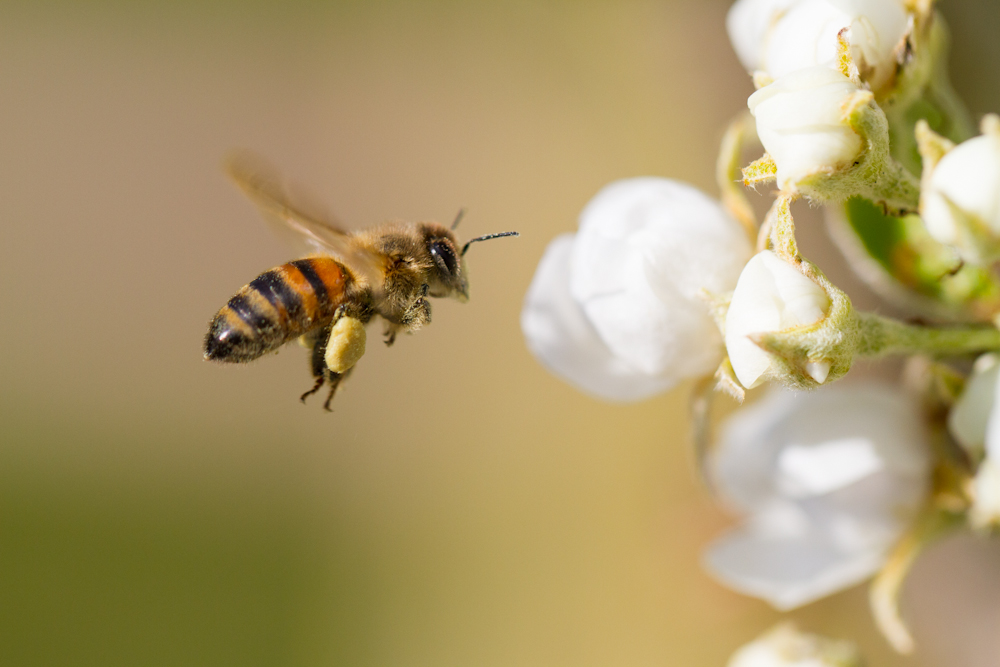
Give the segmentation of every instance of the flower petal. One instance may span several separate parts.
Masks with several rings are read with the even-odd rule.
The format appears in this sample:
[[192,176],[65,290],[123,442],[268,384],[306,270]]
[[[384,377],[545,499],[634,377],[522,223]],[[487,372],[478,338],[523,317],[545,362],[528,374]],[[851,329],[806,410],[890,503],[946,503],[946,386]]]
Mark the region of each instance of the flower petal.
[[963,392],[948,415],[948,428],[953,437],[973,456],[981,456],[984,450],[988,424],[997,399],[997,384],[1000,380],[1000,357],[989,353],[977,359],[973,372],[967,380]]
[[737,0],[729,10],[726,21],[727,32],[736,54],[745,68],[751,72],[762,68],[762,59],[768,33],[781,14],[799,0]]
[[[869,476],[886,474],[916,488],[916,500],[908,500],[904,507],[920,501],[930,463],[927,436],[919,414],[911,401],[897,390],[877,384],[846,381],[808,392],[796,392],[774,388],[760,400],[733,414],[724,424],[710,463],[717,489],[726,501],[742,513],[751,513],[780,499],[818,496],[841,502],[843,498],[828,495],[835,490],[843,490],[848,499],[867,489],[857,487],[864,477],[858,470],[865,469]],[[875,490],[890,491],[889,498],[866,496],[860,504],[874,513],[898,504],[897,491],[888,483],[880,483]],[[851,456],[850,471],[829,463],[829,457],[837,452]]]
[[842,550],[825,532],[818,530],[783,530],[764,522],[754,522],[737,528],[725,534],[711,545],[705,557],[705,567],[718,579],[732,589],[767,601],[778,610],[789,610],[809,603],[865,580],[878,570],[890,545],[851,551]]
[[526,296],[521,318],[521,324],[528,346],[537,359],[553,372],[587,393],[612,401],[636,401],[664,391],[674,384],[674,378],[646,375],[612,355],[569,292],[569,263],[574,241],[574,234],[565,234],[554,239],[545,252]]
[[612,353],[633,367],[651,375],[669,375],[679,380],[712,373],[722,359],[722,339],[703,292],[724,293],[733,290],[741,268],[752,252],[745,230],[713,200],[687,184],[660,178],[636,178],[615,182],[602,189],[584,209],[571,261],[570,291]]
[[980,135],[960,144],[945,155],[932,171],[922,199],[921,213],[930,234],[940,242],[955,245],[958,251],[969,261],[981,263],[995,260],[1000,252],[996,247],[1000,242],[1000,137],[992,135]]
[[915,405],[898,391],[877,385],[840,384],[808,392],[772,391],[762,400],[730,417],[709,463],[719,493],[746,516],[744,523],[718,539],[706,555],[706,566],[719,579],[736,590],[765,599],[780,609],[794,608],[871,576],[925,502],[931,458],[925,430]]
[[860,155],[863,144],[861,138],[842,117],[842,108],[846,100],[860,89],[839,71],[821,65],[792,72],[755,92],[748,100],[748,106],[755,118],[759,137],[765,149],[773,158],[778,169],[777,177],[779,188],[790,191],[803,178],[822,171],[828,171],[848,165]]

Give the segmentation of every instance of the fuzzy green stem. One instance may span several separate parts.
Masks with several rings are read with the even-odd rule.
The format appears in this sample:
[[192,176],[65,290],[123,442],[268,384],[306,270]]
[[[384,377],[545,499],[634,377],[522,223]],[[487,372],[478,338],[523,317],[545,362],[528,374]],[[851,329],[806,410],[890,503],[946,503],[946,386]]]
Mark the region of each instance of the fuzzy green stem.
[[893,354],[904,354],[923,353],[945,355],[953,355],[1000,350],[1000,331],[996,327],[983,325],[932,327],[908,324],[871,313],[858,313],[861,339],[857,354],[867,357],[878,357]]
[[890,156],[887,156],[882,169],[878,174],[874,183],[869,186],[869,190],[866,194],[868,198],[874,201],[883,203],[886,211],[892,214],[899,215],[917,211],[919,207],[920,185],[919,179],[909,172],[905,167]]

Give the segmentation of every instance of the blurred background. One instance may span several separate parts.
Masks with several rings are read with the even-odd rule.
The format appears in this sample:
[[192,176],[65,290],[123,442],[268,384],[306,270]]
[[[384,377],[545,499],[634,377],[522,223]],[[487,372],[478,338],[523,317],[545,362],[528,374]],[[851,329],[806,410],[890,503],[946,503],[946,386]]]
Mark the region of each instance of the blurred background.
[[[575,227],[578,210],[611,179],[648,174],[684,179],[714,194],[713,163],[722,129],[753,89],[729,48],[723,25],[729,1],[367,2],[4,2],[0,33],[0,619],[0,665],[567,665],[723,665],[731,652],[780,618],[766,604],[726,591],[700,571],[700,551],[729,521],[696,480],[688,446],[687,387],[637,405],[612,407],[581,395],[547,374],[527,353],[518,327],[520,302],[547,241]],[[328,413],[296,400],[311,384],[304,351],[294,347],[244,368],[203,363],[200,349],[208,320],[233,292],[261,271],[293,258],[219,168],[224,155],[237,146],[259,152],[352,227],[391,218],[450,220],[465,205],[464,237],[515,228],[523,237],[477,246],[471,255],[472,301],[435,303],[434,325],[386,350],[373,335],[368,353]],[[873,629],[862,586],[793,613],[806,629],[859,640],[872,665],[996,665],[1000,651],[1000,551],[968,537],[940,545],[921,562],[904,598],[920,646],[915,658],[896,658]],[[940,3],[957,35],[952,62],[956,85],[976,114],[1000,110],[999,6],[990,0]],[[823,267],[839,262],[818,232],[810,240]]]

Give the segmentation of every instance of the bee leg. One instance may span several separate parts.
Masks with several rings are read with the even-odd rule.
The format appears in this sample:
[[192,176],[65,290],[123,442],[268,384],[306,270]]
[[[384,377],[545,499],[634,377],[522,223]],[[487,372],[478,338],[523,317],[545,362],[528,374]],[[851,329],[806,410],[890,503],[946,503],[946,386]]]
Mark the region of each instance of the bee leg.
[[314,387],[301,395],[299,400],[304,403],[306,402],[306,398],[318,392],[325,382],[325,378],[322,376],[316,378],[316,380]]
[[384,342],[387,347],[394,344],[398,332],[399,326],[394,323],[387,322],[384,331]]
[[316,335],[310,334],[308,338],[312,340],[312,348],[310,358],[310,364],[312,373],[315,380],[315,384],[313,388],[303,394],[299,399],[304,403],[306,398],[316,393],[320,390],[327,379],[327,365],[325,359],[326,347],[333,324],[323,327]]
[[429,324],[431,320],[431,306],[429,300],[426,298],[429,291],[429,285],[423,284],[417,297],[408,305],[401,319],[401,325],[409,332],[416,331],[424,325]]
[[332,371],[328,371],[328,380],[330,384],[330,388],[328,396],[324,404],[324,409],[328,412],[332,412],[331,404],[341,381],[346,374],[336,373]]

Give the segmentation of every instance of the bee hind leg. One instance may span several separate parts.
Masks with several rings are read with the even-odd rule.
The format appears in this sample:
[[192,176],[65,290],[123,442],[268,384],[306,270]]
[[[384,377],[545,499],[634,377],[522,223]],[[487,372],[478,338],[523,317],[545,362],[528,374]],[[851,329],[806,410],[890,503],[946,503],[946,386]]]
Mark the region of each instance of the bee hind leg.
[[309,390],[304,393],[300,396],[300,401],[305,404],[306,398],[318,392],[322,387],[325,382],[325,378],[321,376],[316,379],[315,385]]
[[328,412],[333,412],[332,408],[330,407],[341,381],[346,375],[346,373],[342,374],[329,371],[327,379],[329,381],[330,387],[329,393],[323,407]]
[[325,360],[326,347],[332,325],[328,325],[315,333],[310,333],[303,337],[303,342],[311,347],[310,366],[315,382],[314,386],[300,397],[301,402],[305,403],[308,397],[318,392],[327,380],[327,366]]

